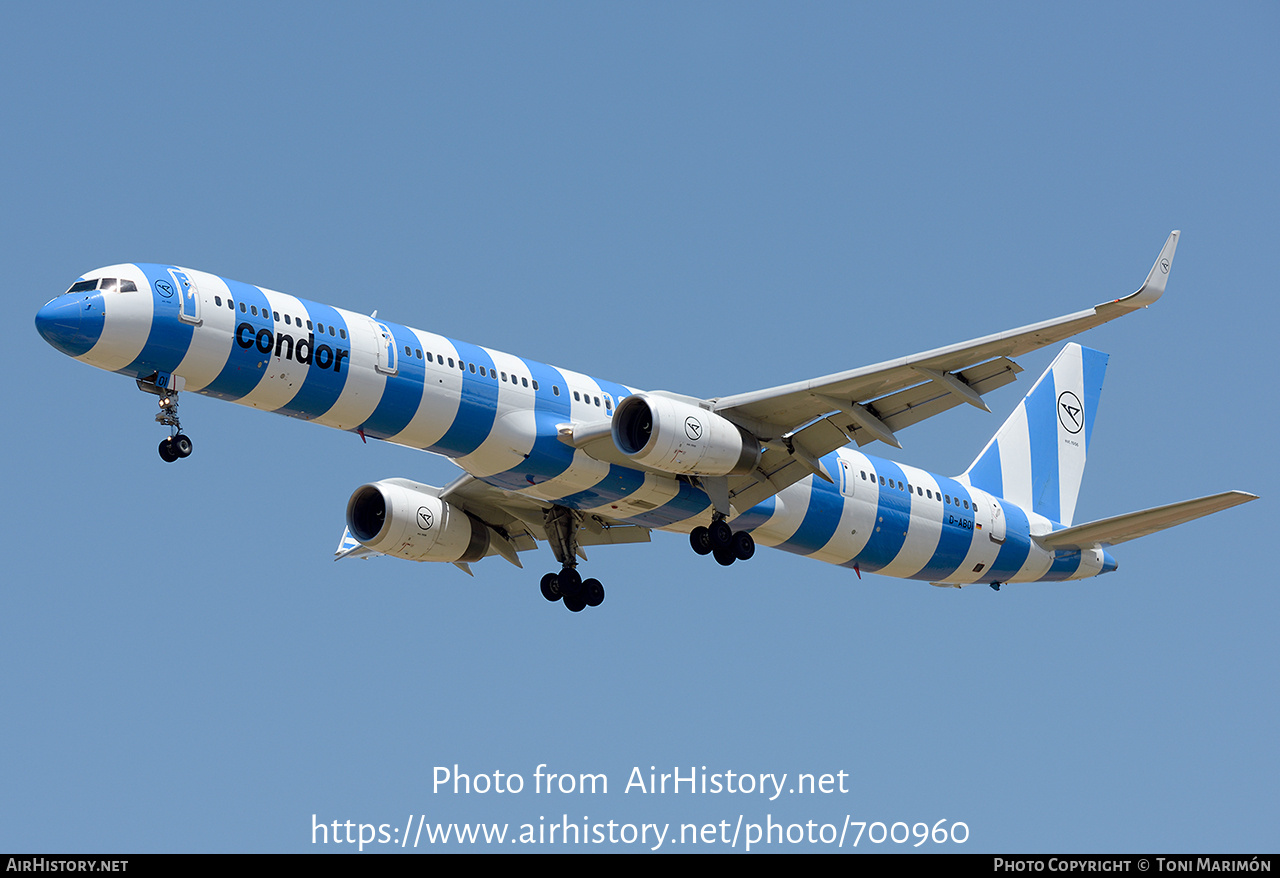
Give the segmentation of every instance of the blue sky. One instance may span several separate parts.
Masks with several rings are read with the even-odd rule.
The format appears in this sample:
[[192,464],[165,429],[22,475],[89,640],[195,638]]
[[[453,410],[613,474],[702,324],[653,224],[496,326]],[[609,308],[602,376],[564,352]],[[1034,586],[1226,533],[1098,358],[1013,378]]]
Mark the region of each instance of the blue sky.
[[[1274,4],[985,4],[960,6],[701,4],[223,4],[216,7],[68,3],[10,10],[2,76],[3,235],[11,337],[1,350],[7,430],[0,633],[0,849],[42,851],[311,851],[312,819],[403,826],[410,814],[436,821],[718,822],[965,821],[968,851],[1274,851],[1278,815],[1276,588],[1266,561],[1272,534],[1277,214],[1278,13]],[[489,558],[470,579],[449,565],[331,561],[348,495],[363,482],[397,476],[443,485],[457,472],[448,461],[188,394],[181,408],[196,454],[178,466],[159,461],[153,399],[46,346],[31,325],[36,309],[86,270],[122,261],[157,261],[199,268],[642,387],[715,397],[825,374],[1079,310],[1135,290],[1173,227],[1184,230],[1167,295],[1157,305],[1080,338],[1111,356],[1077,521],[1235,488],[1263,495],[1259,502],[1117,548],[1118,572],[1087,582],[953,590],[853,573],[773,551],[725,570],[692,555],[683,536],[591,552],[588,568],[609,590],[604,607],[574,616],[538,596],[537,577],[556,566],[547,548],[526,557],[524,571]],[[896,459],[951,475],[964,469],[1054,354],[1023,357],[1024,380],[993,395],[991,416],[965,406],[906,431]],[[744,773],[849,772],[849,793],[822,796],[624,794],[634,767]],[[553,772],[606,774],[607,795],[456,795],[431,791],[435,766],[532,776],[541,763]]]

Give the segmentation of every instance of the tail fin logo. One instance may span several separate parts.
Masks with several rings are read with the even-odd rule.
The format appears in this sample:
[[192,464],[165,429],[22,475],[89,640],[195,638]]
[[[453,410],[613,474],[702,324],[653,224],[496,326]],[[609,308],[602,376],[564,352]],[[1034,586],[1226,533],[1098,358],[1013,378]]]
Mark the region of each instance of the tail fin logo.
[[1083,426],[1083,406],[1078,396],[1071,391],[1063,391],[1058,397],[1058,409],[1060,422],[1064,429],[1073,434],[1079,433]]

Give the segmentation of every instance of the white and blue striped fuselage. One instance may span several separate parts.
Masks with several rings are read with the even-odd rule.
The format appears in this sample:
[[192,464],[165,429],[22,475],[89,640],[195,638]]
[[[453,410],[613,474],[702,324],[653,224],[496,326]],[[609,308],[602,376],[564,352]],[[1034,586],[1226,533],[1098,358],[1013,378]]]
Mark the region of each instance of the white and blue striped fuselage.
[[[624,523],[684,532],[711,520],[711,501],[694,480],[602,462],[558,439],[558,424],[601,422],[635,388],[191,269],[151,264],[125,264],[97,270],[81,279],[118,278],[114,289],[74,289],[46,305],[37,321],[44,336],[59,349],[95,367],[448,456],[475,477],[501,488]],[[821,458],[833,482],[810,477],[730,519],[735,529],[750,531],[758,543],[866,572],[952,584],[1078,579],[1115,569],[1115,563],[1103,549],[1048,551],[1033,539],[1062,525],[968,484],[845,448]]]

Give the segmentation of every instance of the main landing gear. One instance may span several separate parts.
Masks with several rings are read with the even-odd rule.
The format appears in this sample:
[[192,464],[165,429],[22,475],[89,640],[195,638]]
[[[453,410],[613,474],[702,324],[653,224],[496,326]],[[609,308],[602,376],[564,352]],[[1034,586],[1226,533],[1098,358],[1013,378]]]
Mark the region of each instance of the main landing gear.
[[190,456],[194,447],[190,438],[182,433],[178,412],[178,392],[159,387],[154,380],[137,379],[138,388],[159,397],[158,404],[161,410],[155,417],[156,422],[171,428],[172,434],[159,443],[158,451],[162,460],[169,463]]
[[566,608],[573,612],[581,612],[586,606],[595,607],[600,605],[604,598],[604,589],[599,580],[592,578],[583,581],[575,566],[565,566],[559,574],[552,572],[543,576],[540,583],[542,595],[551,603],[562,599]]
[[697,526],[690,533],[690,542],[693,549],[699,555],[711,554],[720,565],[729,566],[736,560],[746,561],[754,555],[755,545],[753,537],[746,531],[734,531],[723,517],[715,516],[710,526]]
[[581,513],[564,507],[556,506],[544,511],[544,523],[549,543],[556,558],[563,566],[559,573],[549,572],[541,578],[540,587],[543,597],[550,602],[563,601],[565,607],[572,612],[581,612],[584,608],[600,606],[604,599],[604,589],[599,580],[592,578],[583,580],[576,568],[578,557],[587,559],[577,543],[577,533],[581,519]]

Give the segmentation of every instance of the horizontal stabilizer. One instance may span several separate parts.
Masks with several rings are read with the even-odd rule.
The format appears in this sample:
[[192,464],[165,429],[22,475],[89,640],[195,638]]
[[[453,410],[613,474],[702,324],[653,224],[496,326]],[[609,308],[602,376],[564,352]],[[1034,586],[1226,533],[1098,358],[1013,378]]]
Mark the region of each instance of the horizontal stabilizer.
[[334,553],[334,561],[346,558],[365,557],[381,554],[360,544],[351,533],[349,528],[345,528],[339,544]]
[[1223,493],[1125,514],[1072,527],[1035,537],[1040,544],[1049,549],[1085,549],[1103,545],[1108,546],[1125,542],[1257,499],[1256,495],[1240,491],[1231,491]]

